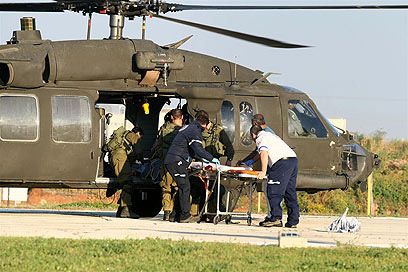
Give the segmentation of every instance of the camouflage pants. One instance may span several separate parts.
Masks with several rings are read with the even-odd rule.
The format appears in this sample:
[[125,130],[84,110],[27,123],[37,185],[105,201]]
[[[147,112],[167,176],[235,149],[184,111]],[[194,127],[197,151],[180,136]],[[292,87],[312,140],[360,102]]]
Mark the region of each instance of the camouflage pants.
[[110,158],[110,163],[114,170],[115,174],[117,177],[117,182],[124,186],[122,190],[118,202],[121,207],[128,206],[132,206],[131,193],[131,187],[129,183],[132,179],[132,173],[131,166],[127,159],[127,155],[125,150],[121,149],[118,149],[111,152]]
[[174,203],[174,199],[177,189],[177,185],[168,171],[163,171],[165,172],[162,176],[162,182],[161,180],[160,185],[162,188],[162,199],[163,211],[173,211]]

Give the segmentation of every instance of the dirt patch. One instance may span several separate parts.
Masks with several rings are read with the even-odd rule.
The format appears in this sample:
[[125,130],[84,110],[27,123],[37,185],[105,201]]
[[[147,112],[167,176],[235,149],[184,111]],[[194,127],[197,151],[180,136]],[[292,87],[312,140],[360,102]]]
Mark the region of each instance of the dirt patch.
[[36,206],[50,204],[63,204],[77,202],[88,202],[107,201],[105,194],[105,190],[97,190],[75,189],[39,189],[30,189],[28,195],[28,199],[27,204],[32,206]]

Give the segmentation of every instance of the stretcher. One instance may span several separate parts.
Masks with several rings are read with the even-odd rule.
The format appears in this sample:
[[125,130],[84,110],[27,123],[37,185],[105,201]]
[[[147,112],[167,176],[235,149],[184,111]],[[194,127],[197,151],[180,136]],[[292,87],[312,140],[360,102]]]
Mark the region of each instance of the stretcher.
[[[263,182],[257,179],[258,172],[249,167],[234,167],[223,165],[217,165],[213,163],[196,162],[192,162],[190,166],[190,171],[204,171],[207,177],[205,181],[206,183],[206,199],[202,214],[200,215],[208,215],[213,216],[213,223],[216,224],[223,220],[228,224],[230,223],[233,215],[243,216],[247,216],[247,223],[249,227],[252,223],[252,192],[257,183]],[[229,211],[230,193],[231,192],[227,191],[225,211],[221,211],[220,207],[221,205],[221,179],[232,179],[248,189],[249,203],[247,212],[237,212]],[[216,186],[217,187],[216,202],[216,208],[215,212],[210,212],[208,208],[208,201]],[[210,187],[210,181],[215,181],[211,189]]]

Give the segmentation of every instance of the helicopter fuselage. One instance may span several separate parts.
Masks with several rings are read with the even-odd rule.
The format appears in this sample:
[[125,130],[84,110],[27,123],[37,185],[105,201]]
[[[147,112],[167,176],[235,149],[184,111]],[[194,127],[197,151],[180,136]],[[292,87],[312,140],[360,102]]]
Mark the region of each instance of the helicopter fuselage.
[[[229,136],[235,150],[235,162],[254,150],[255,146],[248,134],[253,114],[262,113],[270,126],[296,153],[299,159],[298,189],[312,192],[321,190],[346,189],[351,185],[364,182],[376,163],[376,157],[356,143],[347,131],[342,132],[332,126],[318,110],[314,103],[305,93],[292,88],[269,83],[261,73],[225,60],[179,49],[162,47],[148,40],[91,40],[55,42],[37,39],[20,41],[0,47],[0,151],[3,155],[0,159],[0,186],[11,187],[88,188],[106,188],[107,183],[112,180],[103,169],[102,147],[106,141],[104,115],[98,104],[118,104],[126,106],[125,119],[145,130],[142,148],[147,154],[156,139],[160,112],[170,98],[186,99],[190,115],[200,108],[206,110],[213,121],[222,125]],[[141,105],[149,102],[150,111],[147,115]],[[150,184],[140,181],[140,188],[149,188]]]

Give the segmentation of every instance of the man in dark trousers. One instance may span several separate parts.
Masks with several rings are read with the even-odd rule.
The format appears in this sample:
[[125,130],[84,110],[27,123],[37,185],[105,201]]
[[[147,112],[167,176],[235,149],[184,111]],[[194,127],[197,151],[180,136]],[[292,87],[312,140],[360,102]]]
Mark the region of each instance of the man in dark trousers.
[[250,130],[252,138],[256,143],[261,162],[261,170],[258,174],[258,179],[263,179],[267,176],[267,195],[270,207],[270,219],[265,221],[261,226],[268,227],[282,227],[282,208],[281,206],[282,198],[285,202],[288,213],[288,218],[285,227],[291,228],[295,228],[299,222],[299,207],[296,192],[296,182],[298,170],[298,161],[295,152],[278,136],[272,133],[264,131],[259,125],[253,125]]
[[220,164],[219,160],[215,158],[202,147],[202,133],[209,123],[208,113],[204,112],[205,114],[198,115],[194,121],[180,129],[173,141],[167,153],[164,163],[166,168],[176,182],[178,187],[178,191],[174,205],[174,210],[172,216],[181,223],[187,223],[198,222],[199,218],[191,216],[190,212],[191,208],[190,197],[190,185],[188,175],[188,168],[193,158],[203,159],[218,164]]

